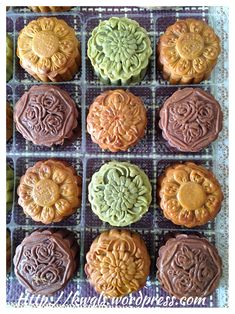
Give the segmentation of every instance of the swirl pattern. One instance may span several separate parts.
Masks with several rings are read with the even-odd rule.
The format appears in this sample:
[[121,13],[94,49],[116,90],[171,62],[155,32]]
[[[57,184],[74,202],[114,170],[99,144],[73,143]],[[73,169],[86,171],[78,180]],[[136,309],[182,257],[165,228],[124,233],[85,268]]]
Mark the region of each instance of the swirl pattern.
[[137,166],[126,162],[121,162],[113,161],[103,165],[92,177],[92,179],[88,187],[89,191],[88,197],[93,211],[100,219],[114,226],[126,226],[139,220],[147,212],[152,199],[151,192],[152,192],[152,188],[148,178],[144,171]]
[[214,97],[205,92],[201,89],[197,88],[185,88],[174,93],[164,104],[160,111],[160,118],[159,125],[163,132],[163,137],[168,141],[170,145],[182,151],[191,152],[196,152],[206,147],[219,136],[218,135],[222,128],[223,117],[220,105],[214,98]]
[[59,145],[63,144],[65,138],[69,138],[73,135],[73,131],[77,126],[78,111],[74,102],[70,97],[67,92],[55,86],[51,87],[47,85],[42,86],[34,86],[20,98],[15,107],[14,114],[14,119],[16,123],[17,130],[28,140],[32,141],[35,145],[44,145],[46,146]]
[[50,81],[57,81],[70,80],[77,71],[80,65],[81,60],[80,51],[80,44],[75,35],[75,31],[63,20],[58,19],[54,17],[42,17],[32,21],[22,29],[18,37],[17,50],[17,54],[20,60],[20,64],[26,71],[37,79],[45,82]]
[[189,228],[205,224],[216,216],[220,209],[223,198],[223,194],[220,186],[217,180],[212,173],[203,167],[190,162],[187,162],[183,164],[176,164],[167,168],[164,175],[159,178],[159,186],[160,206],[163,211],[165,217],[177,225],[183,225]]
[[183,297],[202,297],[210,295],[217,288],[222,271],[222,264],[221,259],[215,247],[204,238],[200,238],[194,235],[179,234],[174,238],[169,239],[164,246],[160,247],[159,256],[157,260],[157,276],[162,286],[162,288],[172,295],[179,299]]
[[104,92],[96,98],[90,107],[87,119],[87,130],[91,135],[93,142],[97,143],[102,149],[107,149],[113,152],[121,151],[125,151],[130,147],[134,145],[144,136],[145,128],[147,124],[146,110],[140,98],[127,91],[119,90],[112,90]]
[[72,215],[80,205],[81,201],[81,177],[77,175],[75,170],[71,167],[60,161],[50,160],[37,162],[33,167],[27,169],[25,175],[21,177],[20,184],[18,187],[17,192],[19,196],[18,202],[20,206],[22,206],[25,214],[30,216],[35,221],[39,221],[45,224],[62,221],[66,217]]
[[92,244],[89,251],[86,256],[87,262],[85,266],[85,271],[90,282],[98,293],[102,293],[108,297],[121,297],[130,293],[138,290],[144,286],[150,270],[150,258],[144,242],[138,234],[125,230],[120,230],[114,229],[109,231],[104,232],[95,239]]
[[181,83],[183,84],[194,83],[198,83],[203,80],[208,78],[217,61],[221,49],[220,46],[220,39],[214,32],[212,28],[207,25],[207,23],[202,20],[190,19],[179,20],[174,24],[168,27],[165,32],[160,38],[158,46],[158,57],[159,64],[163,69],[163,76],[173,84]]
[[64,287],[73,274],[76,268],[76,262],[75,258],[78,251],[78,247],[72,234],[66,230],[52,231],[48,229],[48,230],[34,232],[24,239],[22,243],[16,248],[16,253],[14,258],[15,270],[16,275],[22,284],[33,294],[40,294],[51,295],[57,291]]
[[141,27],[136,21],[126,18],[111,17],[109,20],[103,21],[92,31],[92,35],[89,40],[87,54],[96,72],[104,82],[115,83],[119,82],[123,85],[132,82],[139,82],[145,74],[152,51],[150,40],[145,29]]

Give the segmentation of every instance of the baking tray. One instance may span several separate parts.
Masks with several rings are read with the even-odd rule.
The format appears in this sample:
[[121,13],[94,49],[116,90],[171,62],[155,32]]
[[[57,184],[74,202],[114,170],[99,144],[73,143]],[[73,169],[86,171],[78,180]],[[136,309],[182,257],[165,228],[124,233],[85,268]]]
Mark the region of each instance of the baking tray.
[[[19,177],[25,173],[26,169],[37,161],[55,157],[67,161],[75,167],[83,179],[82,204],[80,210],[64,221],[49,226],[53,228],[66,228],[75,232],[80,248],[80,264],[77,272],[62,292],[58,292],[50,298],[30,295],[19,283],[14,274],[13,265],[10,272],[7,276],[7,304],[13,306],[68,306],[139,307],[184,306],[209,307],[228,307],[228,9],[224,7],[173,7],[169,8],[159,7],[152,9],[133,7],[74,7],[71,11],[60,13],[34,14],[26,7],[11,7],[6,15],[7,31],[13,39],[15,51],[19,31],[30,21],[40,16],[56,16],[63,19],[74,29],[81,43],[82,60],[81,69],[72,81],[48,84],[57,85],[65,89],[76,102],[81,114],[81,135],[74,141],[66,141],[63,146],[48,148],[35,146],[23,138],[14,128],[13,133],[13,138],[7,145],[7,162],[14,167],[14,197],[12,209],[7,216],[7,227],[11,233],[11,253],[13,257],[16,246],[22,241],[25,236],[37,228],[46,227],[26,217],[17,203],[16,189]],[[97,216],[92,213],[87,194],[87,187],[93,173],[98,170],[103,163],[113,159],[129,161],[140,166],[149,176],[153,190],[153,200],[149,210],[140,221],[133,224],[126,228],[140,233],[145,241],[151,257],[151,272],[145,287],[138,292],[121,299],[112,301],[101,298],[97,300],[98,296],[87,281],[84,271],[85,256],[94,238],[103,230],[112,229],[110,225],[99,220]],[[222,107],[224,118],[223,129],[217,141],[199,153],[179,153],[164,140],[157,125],[159,108],[174,91],[185,86],[170,85],[162,79],[161,75],[156,69],[156,45],[160,36],[165,30],[167,26],[173,23],[178,19],[189,17],[204,19],[213,27],[221,39],[222,51],[217,64],[209,80],[192,86],[199,86],[214,95]],[[147,109],[148,123],[146,135],[139,144],[125,152],[111,153],[101,150],[93,143],[86,131],[86,117],[89,106],[94,98],[104,90],[117,88],[117,86],[106,86],[101,84],[95,75],[86,54],[87,41],[93,29],[101,21],[113,16],[125,16],[136,20],[147,30],[152,43],[153,53],[147,73],[143,81],[138,86],[123,86],[142,98]],[[199,232],[210,240],[218,249],[223,259],[223,275],[218,289],[211,296],[206,298],[205,304],[195,304],[183,305],[176,301],[172,304],[159,302],[161,296],[166,300],[167,294],[162,290],[156,278],[156,259],[159,247],[162,243],[164,235],[169,232],[183,232],[192,233]],[[191,229],[185,229],[172,223],[164,218],[156,201],[156,186],[157,178],[168,164],[186,160],[194,161],[207,167],[214,172],[222,186],[225,198],[220,212],[215,220],[203,226]],[[35,84],[44,84],[36,81],[20,67],[18,59],[14,57],[13,72],[13,79],[7,83],[7,99],[13,106],[25,91]]]

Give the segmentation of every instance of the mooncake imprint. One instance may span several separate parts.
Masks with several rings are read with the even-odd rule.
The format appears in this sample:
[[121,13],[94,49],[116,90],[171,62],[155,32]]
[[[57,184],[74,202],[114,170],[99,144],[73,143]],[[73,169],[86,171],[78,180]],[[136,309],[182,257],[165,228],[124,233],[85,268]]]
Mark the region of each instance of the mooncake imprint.
[[46,85],[40,86],[33,86],[26,92],[23,95],[16,104],[14,111],[14,118],[17,130],[22,134],[24,138],[32,142],[36,145],[43,145],[47,146],[58,145],[62,145],[65,139],[72,136],[74,130],[77,126],[78,111],[75,102],[70,97],[68,93],[58,87]]
[[71,80],[80,67],[81,60],[80,51],[80,43],[76,37],[75,32],[64,20],[53,17],[41,17],[28,23],[20,32],[17,44],[17,55],[20,60],[20,65],[31,75],[36,79],[45,82],[52,81],[54,82]]
[[151,42],[145,29],[140,26],[138,22],[124,17],[113,17],[108,20],[102,21],[92,32],[92,34],[88,41],[88,45],[87,54],[96,73],[101,79],[105,83],[126,85],[132,83],[137,83],[142,80],[146,72],[150,57],[152,53]]
[[68,216],[72,215],[81,204],[81,177],[77,175],[74,168],[61,161],[51,160],[39,161],[32,167],[28,168],[25,174],[21,177],[17,192],[19,196],[18,203],[23,209],[25,214],[31,217],[35,221],[39,221],[45,224],[49,224],[55,222],[59,222]]
[[113,229],[102,233],[94,240],[86,257],[87,262],[85,266],[85,271],[90,282],[98,293],[102,293],[107,297],[121,297],[133,292],[137,291],[145,285],[147,277],[150,271],[150,258],[145,244],[139,234],[126,230]]
[[189,18],[189,19],[175,21],[175,24],[169,26],[160,38],[157,49],[159,67],[162,68],[164,80],[165,78],[172,84],[181,84],[198,83],[208,78],[216,63],[221,50],[220,45],[220,40],[211,27],[207,25],[207,23],[202,20],[193,19]]
[[136,144],[144,135],[147,123],[146,110],[141,99],[128,91],[118,89],[116,90],[110,90],[104,92],[96,98],[90,107],[87,119],[87,129],[91,136],[92,140],[96,143],[103,149],[107,149],[113,152],[121,151],[125,151],[130,147]]
[[157,260],[157,277],[163,289],[171,295],[178,299],[192,297],[205,297],[212,294],[218,286],[222,271],[222,262],[216,248],[205,238],[201,238],[195,235],[178,234],[175,238],[169,239],[164,246],[161,247],[159,251],[159,256]]
[[176,91],[173,95],[166,100],[160,111],[160,118],[159,125],[163,132],[163,137],[168,141],[170,145],[182,151],[189,152],[197,152],[206,147],[219,136],[218,135],[222,128],[223,115],[219,104],[215,99],[215,98],[201,89],[197,88],[186,88]]
[[223,196],[219,183],[212,172],[211,172],[202,166],[197,165],[191,162],[187,162],[182,164],[175,164],[167,168],[164,173],[159,179],[159,188],[160,206],[163,211],[164,216],[175,224],[178,225],[183,225],[189,228],[202,225],[215,218],[221,207]]
[[91,181],[88,187],[89,192],[88,197],[91,204],[92,211],[103,221],[107,222],[111,225],[116,226],[126,226],[139,220],[147,212],[152,200],[152,188],[148,178],[144,171],[137,166],[126,162],[111,161],[103,165],[97,172],[93,174]]
[[24,238],[20,245],[17,246],[14,258],[15,274],[20,283],[31,293],[37,295],[43,295],[50,296],[65,287],[74,274],[77,267],[78,257],[77,255],[79,251],[78,245],[73,233],[65,229],[57,229],[53,229],[39,230],[35,231],[28,236]]

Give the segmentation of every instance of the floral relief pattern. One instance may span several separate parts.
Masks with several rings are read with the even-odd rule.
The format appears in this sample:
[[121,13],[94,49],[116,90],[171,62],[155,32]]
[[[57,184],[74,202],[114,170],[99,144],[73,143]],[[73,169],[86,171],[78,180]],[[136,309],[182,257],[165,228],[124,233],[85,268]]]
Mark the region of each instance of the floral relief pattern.
[[23,254],[24,259],[21,263],[22,273],[32,278],[32,284],[35,286],[48,285],[53,284],[62,280],[65,269],[63,259],[63,255],[60,251],[56,250],[56,244],[50,240],[47,240],[42,243],[37,244],[39,245],[34,246],[30,249],[25,250]]
[[183,225],[189,228],[205,224],[216,216],[220,209],[223,198],[223,194],[220,186],[217,180],[212,173],[203,167],[187,161],[186,163],[173,165],[167,168],[164,175],[159,178],[159,186],[160,206],[163,211],[165,217],[177,225]]
[[88,131],[91,135],[93,141],[99,145],[103,149],[107,149],[113,152],[122,151],[126,151],[129,147],[134,145],[144,136],[145,128],[147,124],[146,110],[140,98],[127,91],[121,90],[116,90],[112,91],[107,91],[98,96],[90,107],[87,119],[87,127]]
[[65,91],[57,87],[43,86],[33,86],[29,91],[25,93],[17,103],[14,112],[14,118],[17,128],[27,140],[31,140],[34,144],[39,145],[51,146],[55,144],[63,144],[65,138],[68,138],[72,136],[73,132],[77,125],[78,112],[75,104],[72,99],[68,98],[69,96]]
[[61,129],[64,116],[64,109],[62,104],[60,104],[58,99],[56,99],[52,92],[51,94],[45,93],[47,94],[32,97],[29,105],[25,112],[25,120],[28,124],[30,129],[37,132],[41,136],[50,134],[57,135]]
[[169,113],[172,115],[170,121],[173,121],[172,129],[175,129],[176,134],[183,134],[183,139],[185,143],[190,144],[194,142],[207,134],[207,132],[211,130],[212,124],[213,115],[213,111],[210,105],[206,104],[202,101],[198,101],[196,97],[192,98],[192,99],[181,104],[177,104],[169,109]]
[[114,226],[125,226],[137,221],[147,212],[152,199],[151,192],[152,192],[152,188],[148,178],[144,171],[135,165],[125,162],[117,162],[115,161],[104,164],[99,171],[94,174],[88,188],[89,190],[89,199],[93,212],[102,220]]
[[44,16],[28,23],[20,33],[17,46],[17,54],[20,59],[21,64],[27,71],[39,74],[59,73],[66,69],[68,62],[71,66],[71,60],[80,59],[79,43],[75,35],[75,31],[63,20],[58,19],[54,17],[45,18]]
[[75,257],[78,251],[78,247],[71,232],[64,229],[46,229],[41,230],[37,230],[24,238],[20,245],[17,246],[14,258],[15,274],[21,283],[30,293],[50,296],[64,287],[73,275],[77,265]]
[[158,278],[163,288],[169,293],[180,299],[182,297],[195,297],[206,296],[212,293],[217,286],[221,275],[221,260],[215,248],[204,238],[200,238],[196,236],[179,235],[175,238],[168,240],[165,246],[161,247],[157,263],[158,273],[157,271]]
[[211,27],[207,25],[207,23],[202,20],[190,19],[179,20],[174,24],[168,27],[165,32],[160,38],[158,46],[159,60],[163,67],[163,71],[164,71],[172,76],[172,82],[176,82],[181,80],[186,83],[190,82],[190,79],[195,79],[195,83],[207,78],[214,67],[221,50],[220,45],[220,40]]
[[85,271],[91,284],[92,284],[98,293],[102,293],[108,297],[120,297],[138,290],[144,286],[148,275],[149,274],[150,260],[145,244],[138,234],[132,233],[126,230],[119,231],[119,230],[114,229],[103,233],[92,243],[89,251],[86,256],[87,262],[85,266]]
[[25,214],[30,216],[33,220],[43,222],[41,223],[48,224],[54,222],[58,222],[62,220],[66,217],[72,215],[80,205],[81,201],[81,178],[77,176],[75,171],[71,166],[66,166],[63,162],[52,160],[45,161],[36,163],[33,167],[27,169],[26,173],[21,179],[17,192],[19,196],[18,204],[22,206]]
[[111,83],[120,79],[123,84],[133,77],[138,81],[141,79],[142,73],[147,68],[152,51],[150,40],[145,29],[141,27],[136,21],[125,18],[112,17],[108,20],[102,22],[92,31],[92,35],[88,42],[88,56],[96,72],[105,80],[110,79]]
[[222,128],[222,113],[219,103],[211,96],[200,89],[187,88],[175,92],[171,97],[167,99],[160,112],[160,120],[159,125],[163,131],[163,137],[168,141],[171,146],[176,147],[182,151],[192,152],[196,152],[207,146],[218,137],[218,135]]

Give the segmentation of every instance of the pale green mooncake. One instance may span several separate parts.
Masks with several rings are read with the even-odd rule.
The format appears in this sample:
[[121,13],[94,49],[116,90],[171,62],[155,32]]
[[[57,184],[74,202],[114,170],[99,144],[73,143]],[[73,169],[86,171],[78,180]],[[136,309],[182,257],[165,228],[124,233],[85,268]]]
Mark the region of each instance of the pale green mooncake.
[[13,198],[14,180],[14,172],[12,168],[8,165],[6,167],[6,203],[7,211],[11,209],[12,208]]
[[88,46],[87,53],[96,73],[100,78],[102,82],[109,84],[117,84],[126,85],[132,83],[137,83],[142,80],[146,72],[152,52],[151,43],[150,39],[145,29],[140,26],[137,21],[122,17],[123,18],[113,17],[108,20],[102,21],[92,32],[92,34],[88,41]]
[[112,161],[103,165],[99,170],[99,171],[93,174],[92,179],[88,187],[89,193],[88,197],[91,204],[92,211],[103,221],[107,222],[113,226],[126,226],[139,220],[147,212],[152,199],[152,188],[148,177],[143,170],[142,170],[136,165],[125,162]]
[[8,82],[12,77],[13,69],[13,45],[11,37],[7,34],[6,37],[6,78]]

